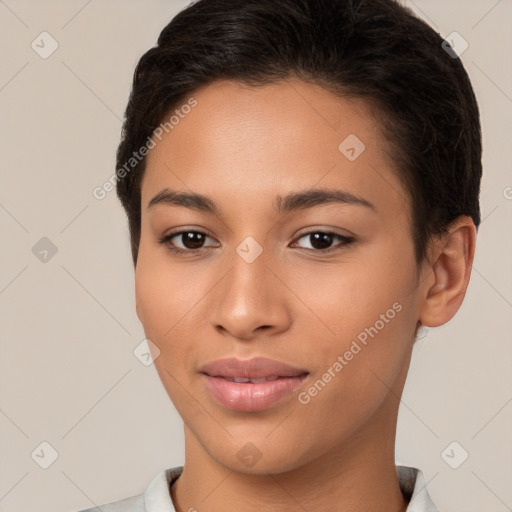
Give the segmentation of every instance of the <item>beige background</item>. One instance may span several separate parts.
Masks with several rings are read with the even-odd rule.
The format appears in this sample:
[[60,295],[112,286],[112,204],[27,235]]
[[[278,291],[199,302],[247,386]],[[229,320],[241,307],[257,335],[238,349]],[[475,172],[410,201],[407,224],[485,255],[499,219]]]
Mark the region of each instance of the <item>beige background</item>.
[[[135,64],[173,15],[189,3],[184,1],[0,1],[2,64],[0,72],[1,160],[0,219],[2,250],[0,275],[1,341],[0,364],[0,511],[69,512],[141,493],[160,470],[184,463],[182,422],[162,387],[153,366],[144,366],[132,353],[145,337],[134,309],[133,278],[125,216],[113,191],[101,202],[91,192],[113,174],[122,118]],[[400,411],[397,438],[397,462],[422,468],[435,503],[443,512],[503,512],[512,510],[512,267],[512,180],[510,150],[512,137],[511,2],[507,0],[456,1],[420,0],[407,3],[445,37],[456,30],[470,43],[462,56],[480,103],[484,136],[484,177],[481,196],[482,220],[470,286],[462,309],[450,323],[430,331],[417,345]],[[30,46],[42,31],[50,33],[60,46],[51,56],[43,60]],[[456,461],[466,449],[470,457],[457,469],[452,469],[440,455],[453,440],[459,443],[451,454]],[[45,236],[58,248],[44,263],[31,250]],[[46,470],[39,466],[50,463],[53,449],[59,457]]]

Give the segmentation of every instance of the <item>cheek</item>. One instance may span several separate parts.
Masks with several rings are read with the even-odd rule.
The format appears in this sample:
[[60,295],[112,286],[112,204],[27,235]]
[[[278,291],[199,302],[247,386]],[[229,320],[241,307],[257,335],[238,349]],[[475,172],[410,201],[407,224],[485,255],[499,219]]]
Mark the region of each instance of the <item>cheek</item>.
[[195,366],[197,358],[197,347],[202,345],[203,340],[197,336],[204,337],[206,316],[201,308],[209,288],[207,279],[198,279],[197,271],[188,265],[171,265],[165,255],[158,251],[141,249],[138,260],[135,277],[135,288],[137,311],[146,336],[158,347],[159,355],[154,362],[155,366],[171,400],[175,403],[183,400],[183,384],[188,382],[191,369]]
[[191,278],[183,270],[167,264],[156,255],[142,249],[139,254],[135,277],[135,289],[137,312],[146,336],[158,349],[158,357],[154,358],[154,364],[166,391],[172,401],[179,410],[186,406],[186,397],[183,391],[183,385],[187,380],[187,376],[193,356],[193,345],[194,333],[189,329],[190,319],[194,314],[193,305],[198,302],[194,294],[199,292],[186,285]]
[[[412,256],[404,253],[397,262],[396,253],[390,246],[385,249],[381,246],[374,253],[366,252],[364,259],[354,257],[327,271],[319,272],[305,272],[303,278],[294,282],[294,291],[308,307],[307,320],[302,323],[302,331],[308,333],[304,338],[308,360],[316,363],[317,377],[324,375],[330,392],[322,393],[317,403],[321,411],[323,402],[327,414],[331,401],[356,407],[359,400],[364,399],[369,411],[376,406],[389,390],[385,386],[393,383],[404,364],[411,348],[414,329],[416,325],[415,294],[411,293],[415,268]],[[330,367],[331,375],[325,373]],[[308,339],[316,341],[308,344]]]
[[146,331],[150,331],[158,342],[162,342],[169,338],[185,324],[190,322],[190,316],[195,315],[194,307],[205,294],[207,290],[204,282],[200,283],[191,266],[183,265],[172,265],[160,251],[147,251],[142,247],[138,260],[135,276],[135,288],[137,311]]
[[303,431],[312,433],[309,442],[315,444],[315,437],[318,433],[318,425],[324,425],[323,442],[327,447],[342,432],[347,436],[361,428],[379,409],[386,400],[386,410],[394,404],[394,397],[401,396],[401,382],[407,370],[412,342],[412,334],[415,323],[414,306],[409,302],[389,302],[387,298],[380,303],[369,300],[356,310],[357,316],[340,312],[337,319],[331,320],[337,335],[323,341],[317,339],[316,348],[308,352],[308,360],[317,362],[317,371],[309,385],[299,397]]
[[308,319],[307,323],[315,326],[316,333],[334,340],[347,340],[357,335],[359,331],[371,326],[389,311],[388,317],[395,318],[396,311],[392,305],[398,302],[403,305],[414,297],[411,292],[413,269],[407,259],[397,261],[392,256],[386,256],[386,252],[380,248],[372,254],[368,250],[363,257],[351,256],[340,262],[332,265],[322,265],[300,273],[300,277],[290,272],[284,278],[298,299],[297,308],[302,310]]

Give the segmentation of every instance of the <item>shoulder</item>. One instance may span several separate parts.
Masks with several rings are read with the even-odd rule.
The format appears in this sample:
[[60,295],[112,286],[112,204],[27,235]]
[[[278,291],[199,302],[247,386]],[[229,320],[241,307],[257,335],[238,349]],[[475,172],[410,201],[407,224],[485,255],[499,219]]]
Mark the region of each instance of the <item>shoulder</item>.
[[95,507],[90,508],[78,511],[76,512],[144,512],[146,511],[144,503],[144,494],[134,496],[130,497],[114,502]]
[[428,492],[425,480],[423,473],[420,469],[413,467],[398,465],[396,467],[400,488],[405,498],[408,502],[408,506],[405,512],[439,512],[432,500]]
[[166,469],[157,474],[149,484],[144,493],[113,502],[81,510],[76,512],[175,512],[170,493],[170,486],[181,474],[183,470],[183,466],[179,466]]

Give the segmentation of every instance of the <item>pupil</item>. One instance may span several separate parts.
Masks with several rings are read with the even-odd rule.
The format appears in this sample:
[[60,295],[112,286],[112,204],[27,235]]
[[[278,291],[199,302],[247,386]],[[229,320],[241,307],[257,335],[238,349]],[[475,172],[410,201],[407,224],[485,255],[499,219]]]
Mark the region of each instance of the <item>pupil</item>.
[[202,233],[194,232],[188,232],[183,234],[182,235],[182,239],[184,246],[190,249],[196,249],[201,248],[202,244],[204,241],[203,239],[204,237]]
[[312,246],[316,249],[324,249],[329,247],[332,241],[332,235],[331,235],[327,233],[314,233],[310,235],[312,238]]

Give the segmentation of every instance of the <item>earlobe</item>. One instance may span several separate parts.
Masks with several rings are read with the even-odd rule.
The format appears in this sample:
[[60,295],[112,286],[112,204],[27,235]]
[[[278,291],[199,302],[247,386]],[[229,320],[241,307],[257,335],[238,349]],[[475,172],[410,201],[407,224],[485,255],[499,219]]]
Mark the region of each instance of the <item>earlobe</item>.
[[476,228],[471,218],[462,215],[450,226],[449,233],[436,240],[433,247],[431,263],[424,271],[432,273],[429,279],[424,278],[424,288],[421,293],[424,298],[421,306],[419,319],[422,325],[429,327],[434,327],[442,325],[449,321],[456,313],[462,304],[469,283],[476,243]]

